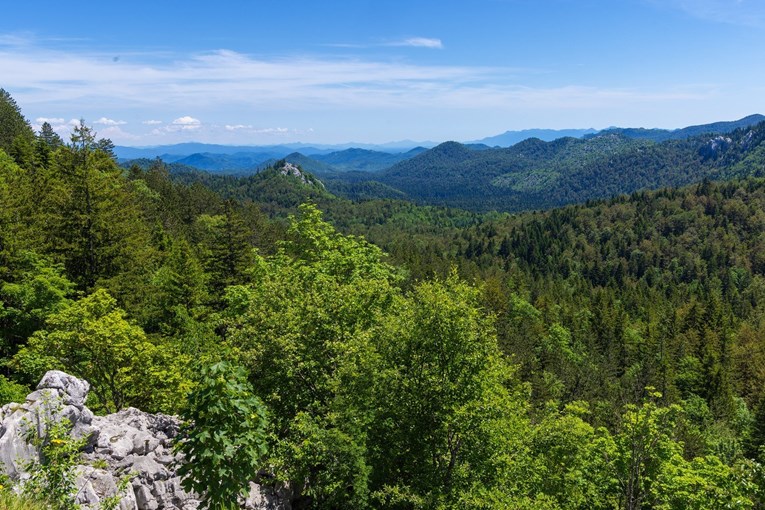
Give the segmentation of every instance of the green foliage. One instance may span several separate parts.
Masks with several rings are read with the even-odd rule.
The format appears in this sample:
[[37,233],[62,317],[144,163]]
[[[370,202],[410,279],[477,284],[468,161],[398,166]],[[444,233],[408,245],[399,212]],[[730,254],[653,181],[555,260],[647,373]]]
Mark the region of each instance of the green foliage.
[[606,460],[599,449],[599,439],[595,429],[586,420],[591,416],[587,403],[577,402],[569,404],[560,412],[552,401],[532,429],[531,448],[535,455],[535,459],[529,467],[529,479],[534,491],[551,499],[561,508],[577,509],[608,508],[613,500],[609,498],[611,470],[606,466]]
[[244,283],[246,279],[246,271],[252,260],[252,248],[249,238],[252,234],[241,217],[235,213],[232,202],[226,202],[224,214],[212,216],[202,215],[196,220],[199,226],[198,230],[202,233],[203,263],[212,283],[212,291],[219,296],[227,286]]
[[374,415],[373,389],[379,361],[369,332],[390,306],[398,275],[394,268],[381,261],[381,250],[360,239],[340,235],[328,224],[321,220],[320,212],[312,206],[302,206],[300,217],[293,219],[288,239],[276,255],[268,258],[258,257],[252,271],[253,284],[246,287],[233,287],[228,290],[225,318],[228,339],[250,371],[254,387],[272,411],[278,438],[276,451],[283,476],[293,481],[296,490],[319,505],[364,505],[367,497],[365,447],[367,429]]
[[44,195],[36,198],[41,201],[38,213],[48,226],[40,241],[43,246],[60,257],[73,281],[83,290],[92,290],[97,283],[109,284],[113,291],[128,293],[133,279],[144,270],[151,253],[148,249],[148,231],[142,222],[135,197],[130,193],[119,168],[109,154],[102,150],[91,129],[82,124],[74,129],[71,143],[54,152],[44,189],[39,190]]
[[0,508],[7,510],[49,510],[50,508],[46,503],[40,503],[26,497],[18,495],[10,491],[4,491],[0,488]]
[[502,362],[490,320],[480,308],[478,290],[467,285],[452,274],[446,281],[421,283],[410,296],[398,298],[378,333],[383,366],[378,386],[380,411],[372,427],[370,443],[372,458],[374,486],[388,492],[393,485],[415,497],[457,508],[462,497],[475,499],[477,492],[499,489],[511,495],[524,485],[517,470],[527,460],[524,443],[529,430],[525,416],[524,387],[512,376],[512,369]]
[[[644,502],[650,500],[650,495],[661,491],[653,487],[664,466],[681,453],[680,445],[674,441],[672,436],[679,410],[678,406],[660,407],[649,400],[639,407],[631,404],[626,407],[619,432],[610,438],[606,435],[603,439],[603,452],[609,467],[614,475],[618,488],[620,506],[629,510],[643,508]],[[658,398],[662,396],[649,389],[649,398]]]
[[656,483],[656,503],[652,506],[658,510],[692,509],[696,510],[717,509],[747,509],[755,507],[751,497],[753,492],[746,478],[742,476],[715,456],[697,457],[689,461],[676,454],[669,462],[665,463]]
[[1,338],[4,342],[2,353],[6,356],[15,354],[14,347],[26,340],[30,335],[42,327],[48,317],[69,304],[75,285],[67,279],[60,264],[55,264],[33,252],[21,252],[15,262],[15,281],[5,283],[0,278],[0,319],[4,332]]
[[26,119],[24,118],[18,105],[8,92],[0,87],[0,150],[8,152],[17,140],[32,140],[34,137],[34,133]]
[[26,397],[29,392],[29,388],[10,380],[4,376],[0,374],[0,406],[13,402],[19,403],[23,403]]
[[142,321],[148,331],[158,331],[171,336],[179,333],[186,329],[188,321],[202,316],[205,312],[205,306],[209,298],[206,284],[207,276],[185,239],[173,243],[162,266],[154,274],[149,284],[149,297],[144,306]]
[[203,495],[202,508],[220,510],[236,507],[239,497],[246,496],[249,490],[248,483],[256,478],[266,450],[267,421],[265,408],[259,399],[253,395],[243,370],[224,361],[202,369],[200,384],[189,396],[188,403],[182,414],[185,423],[175,449],[184,454],[184,463],[176,470],[183,479],[183,488]]
[[124,311],[117,307],[116,301],[102,288],[49,317],[46,329],[37,332],[14,358],[14,365],[32,381],[38,380],[46,370],[57,368],[90,381],[96,409],[113,412],[127,406],[134,406],[150,411],[172,411],[189,387],[181,369],[189,360],[167,349],[148,341],[143,331],[126,320]]
[[[331,195],[311,177],[277,167],[243,179],[203,174],[155,160],[120,169],[111,156],[112,145],[81,124],[67,146],[45,124],[37,138],[16,135],[0,156],[0,358],[0,398],[16,399],[49,368],[62,368],[93,383],[92,403],[102,412],[130,404],[146,410],[177,411],[192,386],[192,358],[199,367],[234,358],[247,373],[215,380],[206,397],[222,410],[240,401],[236,387],[258,397],[254,441],[237,442],[230,454],[254,448],[249,459],[292,488],[295,508],[744,508],[761,505],[765,487],[761,457],[765,434],[765,183],[756,177],[728,183],[701,179],[763,174],[765,124],[731,133],[728,139],[694,138],[657,143],[608,133],[585,140],[527,141],[508,149],[478,151],[450,142],[376,175],[353,173],[323,177],[329,188],[359,196],[401,196],[480,209],[544,207],[662,185],[702,181],[688,188],[645,192],[543,212],[481,214],[386,199],[356,203]],[[219,411],[220,429],[207,428],[214,441],[235,438],[242,423]],[[216,475],[234,476],[221,456],[228,450],[199,443]],[[230,484],[232,499],[247,487],[242,480]],[[12,118],[24,120],[8,98]],[[253,478],[254,463],[240,471]],[[265,435],[265,408],[272,426]]]

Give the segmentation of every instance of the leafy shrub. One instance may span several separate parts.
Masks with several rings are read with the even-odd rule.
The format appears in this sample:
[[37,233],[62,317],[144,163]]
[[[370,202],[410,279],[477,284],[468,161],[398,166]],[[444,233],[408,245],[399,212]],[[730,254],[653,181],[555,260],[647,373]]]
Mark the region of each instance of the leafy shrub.
[[224,362],[219,362],[203,370],[201,384],[189,395],[188,408],[181,414],[185,422],[176,449],[185,455],[185,463],[179,467],[178,474],[182,476],[184,489],[202,494],[204,499],[200,508],[218,510],[235,506],[239,497],[248,494],[249,482],[257,476],[259,463],[266,452],[266,411],[260,400],[254,396],[243,369]]

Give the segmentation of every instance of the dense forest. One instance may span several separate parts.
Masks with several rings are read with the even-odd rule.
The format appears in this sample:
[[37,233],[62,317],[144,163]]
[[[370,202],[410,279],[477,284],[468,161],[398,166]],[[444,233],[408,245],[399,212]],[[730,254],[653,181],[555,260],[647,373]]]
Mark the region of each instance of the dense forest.
[[[708,163],[701,154],[685,159],[684,142],[632,141],[651,159],[676,162],[675,171],[701,181],[685,187],[646,191],[539,212],[482,214],[391,199],[355,201],[337,197],[310,174],[287,172],[283,160],[258,175],[236,178],[170,168],[158,160],[119,167],[112,154],[112,144],[82,123],[65,142],[46,124],[35,134],[10,96],[2,90],[0,110],[0,404],[22,399],[47,369],[60,369],[91,381],[90,408],[106,413],[129,406],[204,420],[208,407],[252,410],[242,422],[253,426],[248,444],[231,446],[225,421],[200,444],[218,464],[245,447],[253,473],[290,484],[294,508],[658,509],[765,508],[765,181],[759,177],[763,168],[740,143]],[[637,175],[652,175],[652,169],[616,148],[612,154]],[[464,148],[447,145],[442,156],[451,162]],[[582,161],[597,183],[609,178]],[[734,141],[750,136],[736,131]]]

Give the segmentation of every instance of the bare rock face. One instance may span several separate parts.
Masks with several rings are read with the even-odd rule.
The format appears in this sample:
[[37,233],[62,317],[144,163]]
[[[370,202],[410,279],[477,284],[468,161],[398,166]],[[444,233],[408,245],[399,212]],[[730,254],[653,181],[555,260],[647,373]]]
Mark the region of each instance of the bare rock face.
[[297,166],[289,162],[284,162],[278,169],[282,175],[295,177],[300,180],[302,184],[315,186],[325,188],[324,184],[313,176],[309,176],[305,173]]
[[[103,417],[95,416],[85,405],[90,383],[58,371],[49,371],[43,378],[36,391],[27,396],[25,404],[9,404],[0,408],[0,470],[16,480],[24,480],[27,475],[25,468],[38,457],[38,451],[25,440],[30,430],[43,434],[45,421],[67,419],[73,423],[71,435],[88,439],[77,474],[77,501],[85,508],[97,508],[102,499],[115,494],[122,479],[128,477],[130,482],[121,495],[120,510],[190,510],[199,507],[199,495],[183,491],[180,478],[175,474],[175,468],[183,459],[172,452],[172,443],[179,431],[180,423],[176,417],[160,414],[154,415],[130,408]],[[290,510],[288,491],[284,488],[252,483],[250,495],[243,503],[243,508],[255,510]]]

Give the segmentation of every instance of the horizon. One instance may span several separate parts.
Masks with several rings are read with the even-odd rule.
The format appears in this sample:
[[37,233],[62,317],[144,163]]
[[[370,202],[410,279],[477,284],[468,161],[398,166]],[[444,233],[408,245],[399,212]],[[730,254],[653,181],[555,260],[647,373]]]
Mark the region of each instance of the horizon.
[[[135,146],[118,143],[118,147],[133,149],[154,149],[182,145],[204,145],[234,148],[292,147],[298,149],[303,148],[330,149],[344,147],[348,149],[363,149],[371,147],[381,150],[385,148],[407,151],[419,147],[433,147],[446,143],[453,142],[464,144],[483,143],[486,139],[500,137],[507,134],[541,131],[550,132],[589,131],[593,134],[614,129],[635,129],[675,131],[700,126],[692,125],[669,129],[661,128],[649,128],[638,126],[618,126],[612,125],[602,129],[588,128],[565,128],[559,129],[537,128],[528,128],[516,130],[508,130],[504,132],[486,136],[480,139],[472,140],[393,140],[377,143],[350,141],[334,143],[325,143],[300,141],[271,144],[234,144],[214,143],[192,140],[169,144]],[[764,117],[765,115],[758,113],[751,113],[739,119],[725,119],[713,121],[708,124],[722,122],[736,122],[752,117]]]
[[7,6],[0,22],[0,68],[6,69],[0,83],[15,99],[36,130],[46,120],[65,138],[81,117],[101,135],[129,148],[191,143],[250,146],[298,144],[333,145],[343,144],[382,145],[397,141],[478,140],[511,131],[538,129],[605,129],[612,127],[673,129],[741,118],[765,109],[763,54],[758,50],[765,45],[765,6],[748,0],[665,0],[582,1],[479,0],[468,5],[456,0],[410,2],[334,1],[329,8],[309,2],[246,4],[224,0],[213,9],[191,2],[179,7],[140,0],[129,5],[81,2],[78,10],[60,9],[60,4],[47,1]]

